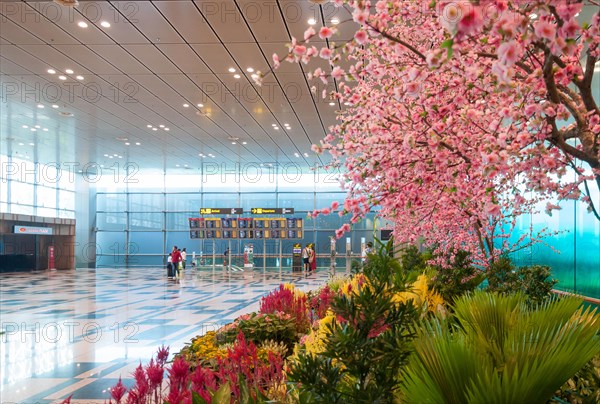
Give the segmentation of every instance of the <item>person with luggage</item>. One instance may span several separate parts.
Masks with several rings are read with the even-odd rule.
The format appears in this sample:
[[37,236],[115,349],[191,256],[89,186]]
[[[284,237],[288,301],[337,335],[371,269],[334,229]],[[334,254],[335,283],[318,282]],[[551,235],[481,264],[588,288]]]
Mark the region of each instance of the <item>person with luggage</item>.
[[182,258],[181,259],[181,254],[179,249],[175,245],[171,254],[172,256],[172,261],[175,273],[175,279],[179,279],[180,274],[179,270],[179,266]]
[[173,279],[174,277],[174,269],[172,261],[172,253],[169,253],[167,260],[167,278],[169,279]]

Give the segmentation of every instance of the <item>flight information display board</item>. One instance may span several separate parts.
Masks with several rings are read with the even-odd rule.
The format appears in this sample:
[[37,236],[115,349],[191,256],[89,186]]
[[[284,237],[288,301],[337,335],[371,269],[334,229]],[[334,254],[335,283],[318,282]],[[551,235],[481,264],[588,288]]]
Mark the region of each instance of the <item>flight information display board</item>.
[[189,218],[190,238],[195,239],[299,239],[303,238],[303,218],[272,218]]

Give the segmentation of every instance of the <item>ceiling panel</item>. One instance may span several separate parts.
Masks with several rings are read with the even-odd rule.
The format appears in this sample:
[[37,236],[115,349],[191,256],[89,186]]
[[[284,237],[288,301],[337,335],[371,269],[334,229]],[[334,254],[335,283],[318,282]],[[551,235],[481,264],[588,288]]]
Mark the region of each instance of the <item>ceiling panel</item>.
[[194,3],[190,1],[183,2],[163,1],[155,1],[154,4],[166,18],[177,23],[176,26],[177,31],[183,36],[186,42],[191,43],[216,43],[220,42],[215,34]]
[[[33,3],[34,6],[20,2],[1,2],[3,17],[20,26],[34,35],[42,39],[44,42],[54,44],[73,44],[78,42],[61,27],[55,24],[56,17],[48,11],[50,19],[44,15],[44,10],[52,10],[48,7],[44,8],[40,3]],[[62,12],[66,12],[65,11],[58,9]]]
[[109,61],[116,69],[125,74],[150,74],[151,72],[145,65],[132,56],[120,45],[112,44],[114,45],[90,45],[88,46],[90,50],[97,54],[105,60]]
[[202,73],[209,73],[209,69],[199,56],[194,51],[188,44],[156,44],[157,48],[166,55],[167,58],[179,68],[182,72],[187,74]]
[[197,0],[194,2],[215,32],[220,41],[227,43],[232,42],[253,42],[251,34],[242,16],[239,11],[237,4],[232,0],[209,1],[201,0]]
[[34,35],[16,23],[7,18],[2,18],[0,26],[0,36],[6,40],[12,43],[17,44],[40,44],[43,42]]
[[135,25],[148,40],[153,43],[181,43],[184,41],[173,27],[177,25],[176,21],[169,22],[150,1],[128,1],[126,2],[118,2],[125,7],[129,7],[136,11],[128,20]]
[[179,69],[164,55],[152,44],[138,45],[128,44],[123,47],[134,57],[146,66],[147,66],[149,70],[156,74],[167,73],[180,73]]
[[114,43],[125,44],[138,44],[149,43],[145,36],[132,24],[141,18],[139,8],[136,3],[128,1],[88,1],[84,2],[80,2],[80,6],[76,8],[75,12],[84,17],[89,23],[98,26],[102,21],[109,22],[110,28],[101,28],[105,34],[111,38]]

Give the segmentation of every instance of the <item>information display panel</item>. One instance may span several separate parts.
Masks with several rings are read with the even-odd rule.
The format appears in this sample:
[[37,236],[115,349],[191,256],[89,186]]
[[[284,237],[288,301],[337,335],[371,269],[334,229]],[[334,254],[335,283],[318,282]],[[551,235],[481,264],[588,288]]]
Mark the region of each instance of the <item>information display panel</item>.
[[195,239],[213,239],[217,238],[230,239],[299,239],[303,238],[303,218],[286,218],[276,217],[274,218],[189,218],[190,238]]

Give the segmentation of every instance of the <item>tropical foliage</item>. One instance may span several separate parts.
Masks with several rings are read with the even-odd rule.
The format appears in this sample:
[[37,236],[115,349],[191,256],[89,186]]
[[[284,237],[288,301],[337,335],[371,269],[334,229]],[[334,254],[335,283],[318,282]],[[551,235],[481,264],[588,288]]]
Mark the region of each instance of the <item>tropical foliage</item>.
[[415,354],[405,372],[406,376],[403,384],[402,397],[405,402],[474,403],[510,403],[517,402],[542,403],[552,398],[558,386],[562,385],[596,355],[600,352],[599,318],[589,309],[582,309],[580,299],[568,297],[545,302],[533,308],[528,305],[526,297],[520,293],[505,295],[478,291],[473,294],[459,298],[454,306],[454,315],[457,325],[441,318],[428,319],[418,330],[418,337],[414,340]]

